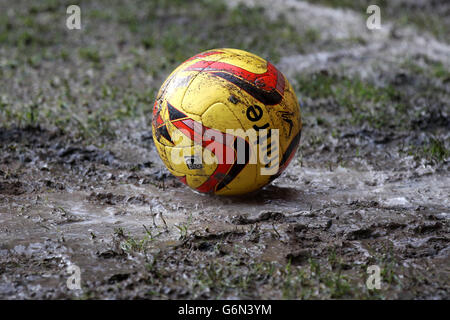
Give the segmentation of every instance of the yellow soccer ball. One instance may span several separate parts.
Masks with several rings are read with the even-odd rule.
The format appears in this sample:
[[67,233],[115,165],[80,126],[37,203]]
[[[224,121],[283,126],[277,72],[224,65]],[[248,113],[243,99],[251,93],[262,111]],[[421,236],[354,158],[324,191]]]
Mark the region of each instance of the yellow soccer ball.
[[294,90],[282,73],[269,62],[251,53],[235,49],[214,49],[195,55],[176,68],[163,84],[154,103],[152,126],[154,143],[162,160],[170,172],[186,185],[199,192],[223,195],[234,195],[247,193],[259,189],[272,181],[281,174],[295,155],[300,139],[302,125],[299,105]]

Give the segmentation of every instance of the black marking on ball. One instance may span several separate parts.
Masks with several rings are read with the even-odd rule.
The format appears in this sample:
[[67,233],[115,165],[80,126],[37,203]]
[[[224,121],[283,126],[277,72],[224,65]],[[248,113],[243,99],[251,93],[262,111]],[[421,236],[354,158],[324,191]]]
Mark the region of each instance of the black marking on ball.
[[274,105],[279,104],[282,100],[282,95],[275,90],[267,91],[257,87],[256,85],[233,75],[225,72],[210,72],[214,75],[222,78],[234,84],[248,93],[256,99],[262,103],[266,105]]
[[169,133],[167,129],[166,125],[162,125],[164,126],[158,127],[156,131],[158,135],[158,136],[162,136],[167,140],[173,144],[173,142]]
[[182,118],[186,118],[187,116],[187,115],[183,113],[174,107],[169,103],[167,103],[168,107],[169,117],[171,121],[177,120]]

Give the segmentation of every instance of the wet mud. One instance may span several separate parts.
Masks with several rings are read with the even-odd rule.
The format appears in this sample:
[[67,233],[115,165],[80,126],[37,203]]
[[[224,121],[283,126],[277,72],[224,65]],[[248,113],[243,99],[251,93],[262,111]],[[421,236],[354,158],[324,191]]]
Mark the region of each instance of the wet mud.
[[[150,111],[142,120],[128,119],[110,128],[115,135],[104,137],[96,131],[86,138],[50,125],[0,122],[0,299],[292,299],[449,299],[450,277],[450,129],[449,45],[413,28],[403,28],[386,21],[386,27],[379,34],[363,29],[364,16],[349,9],[338,9],[297,1],[280,1],[274,10],[266,10],[267,18],[274,19],[284,12],[286,20],[300,30],[306,21],[321,32],[320,39],[305,52],[282,56],[277,64],[293,84],[301,103],[304,126],[299,151],[282,176],[260,191],[240,197],[219,197],[195,193],[171,176],[160,161],[152,141]],[[130,76],[129,82],[133,87],[158,86],[167,74],[148,76],[141,70]],[[85,92],[80,83],[105,71],[94,67],[86,76],[63,63],[74,76],[73,90]],[[368,266],[380,267],[381,289],[371,290],[366,286]],[[73,266],[80,267],[81,287],[75,290],[66,284],[72,275],[67,271]],[[22,93],[5,79],[0,78],[10,98],[20,101]],[[65,71],[50,70],[44,65],[31,73],[33,83],[39,83],[36,73],[56,72],[62,78]],[[336,35],[339,39],[362,38],[351,45],[334,43]],[[130,54],[121,52],[117,61],[128,61]],[[55,86],[42,89],[46,93],[63,90]],[[274,1],[260,1],[262,6],[273,6]],[[241,1],[230,1],[229,6],[237,6]],[[83,53],[95,62],[96,55]],[[115,38],[108,34],[102,38],[110,41]],[[128,81],[122,76],[119,85]]]

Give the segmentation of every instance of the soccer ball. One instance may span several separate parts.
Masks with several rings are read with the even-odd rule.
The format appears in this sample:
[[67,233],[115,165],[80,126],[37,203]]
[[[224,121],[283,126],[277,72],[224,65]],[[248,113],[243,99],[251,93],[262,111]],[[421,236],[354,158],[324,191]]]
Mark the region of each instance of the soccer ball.
[[299,144],[302,125],[299,105],[294,90],[282,73],[269,62],[251,53],[235,49],[214,49],[196,55],[182,63],[166,80],[159,91],[154,105],[152,124],[153,139],[160,157],[170,172],[186,185],[199,192],[222,195],[234,195],[247,193],[258,189],[271,182],[283,172],[295,154]]

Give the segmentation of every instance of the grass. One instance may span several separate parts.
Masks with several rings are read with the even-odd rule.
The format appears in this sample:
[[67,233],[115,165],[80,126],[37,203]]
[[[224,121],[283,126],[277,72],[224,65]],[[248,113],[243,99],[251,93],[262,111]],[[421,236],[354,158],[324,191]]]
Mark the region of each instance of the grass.
[[122,228],[117,228],[114,232],[115,236],[119,237],[123,241],[120,241],[120,248],[124,251],[129,253],[136,252],[146,252],[149,248],[152,243],[154,243],[163,232],[159,232],[155,233],[150,229],[143,225],[145,232],[145,236],[140,239],[134,237],[130,234],[126,236]]
[[[269,21],[263,8],[240,5],[232,9],[219,0],[205,0],[190,2],[174,0],[162,1],[112,2],[106,1],[80,3],[82,15],[82,31],[67,31],[64,22],[65,9],[70,1],[57,2],[48,0],[37,3],[12,6],[14,18],[4,12],[0,13],[0,42],[4,53],[0,62],[0,84],[3,90],[0,98],[0,116],[3,127],[39,126],[52,130],[57,129],[69,137],[89,143],[107,141],[119,135],[127,125],[136,128],[137,122],[142,129],[148,129],[154,96],[162,82],[175,66],[194,54],[215,47],[234,47],[251,51],[275,62],[284,53],[303,52],[305,42],[312,43],[319,41],[321,33],[310,28],[299,33],[293,26],[285,23],[283,17]],[[34,90],[17,91],[8,79],[15,79],[20,87]]]
[[[344,121],[351,125],[368,125],[374,128],[380,129],[384,127],[400,127],[404,125],[405,109],[405,105],[401,103],[402,93],[390,85],[379,87],[355,77],[351,78],[325,72],[320,72],[309,75],[299,75],[296,79],[296,90],[300,96],[307,97],[314,100],[323,99],[330,99],[337,109],[335,112],[340,113]],[[317,119],[317,124],[323,124],[324,120]],[[308,108],[308,104],[304,107]]]
[[[129,3],[118,2],[111,6],[106,2],[99,2],[94,6],[86,1],[81,3],[84,27],[82,32],[68,32],[60,22],[62,10],[67,3],[57,3],[50,1],[15,8],[15,20],[2,13],[0,19],[0,39],[4,49],[11,53],[0,62],[0,84],[4,90],[1,96],[0,111],[4,126],[16,126],[39,125],[46,128],[57,129],[70,136],[91,143],[95,140],[108,140],[119,135],[121,130],[128,125],[136,126],[136,119],[143,126],[148,124],[154,97],[163,80],[177,64],[196,53],[215,47],[235,47],[250,51],[276,62],[281,55],[304,52],[322,43],[319,30],[308,28],[300,31],[286,22],[283,16],[273,20],[268,19],[263,7],[250,7],[243,4],[231,9],[223,1],[203,0],[194,3],[175,0]],[[380,129],[386,126],[397,127],[404,125],[406,108],[401,91],[392,86],[378,87],[356,78],[337,77],[333,75],[315,74],[312,80],[307,76],[298,77],[298,92],[313,99],[330,98],[345,112],[344,122],[354,125],[366,124]],[[27,79],[30,73],[40,73],[36,92],[17,93],[6,79],[12,78],[17,79],[22,87],[33,87],[36,81]],[[429,70],[430,76],[446,81],[450,74],[444,65],[435,62]],[[350,1],[338,2],[329,1],[328,5],[348,7],[357,5]],[[144,86],[139,86],[145,79],[153,79]],[[114,29],[114,38],[106,32]]]
[[[189,292],[189,296],[195,299],[207,297],[214,297],[218,299],[232,296],[241,298],[284,299],[310,299],[364,297],[369,298],[375,297],[363,287],[365,274],[356,275],[344,272],[342,257],[338,257],[333,250],[326,262],[310,258],[307,264],[302,266],[294,265],[289,261],[285,264],[276,262],[256,261],[252,258],[245,257],[246,248],[236,245],[230,255],[222,256],[219,250],[214,250],[214,255],[200,255],[195,251],[178,248],[173,253],[167,250],[155,252],[147,263],[146,269],[150,276],[148,283],[150,287],[149,294],[153,297],[166,297],[161,291],[166,285],[170,284],[178,289],[183,288]],[[122,228],[115,229],[115,235],[121,239],[120,248],[129,253],[135,252],[146,253],[148,249],[155,246],[161,233],[156,234],[144,226],[146,234],[142,239],[135,238],[130,235],[126,236]],[[178,261],[178,255],[185,256],[185,263],[177,264],[167,269],[167,259]],[[188,227],[180,229],[186,238]],[[216,243],[216,248],[226,243]]]
[[429,142],[428,144],[423,147],[423,151],[427,156],[430,159],[434,161],[441,162],[443,161],[450,156],[450,150],[447,149],[443,141],[432,137]]
[[432,67],[432,75],[437,78],[441,79],[445,81],[449,81],[450,79],[450,70],[441,63],[443,62],[435,62],[433,66]]
[[192,214],[190,214],[188,219],[186,223],[175,225],[175,226],[178,230],[180,234],[180,240],[184,240],[187,239],[189,233],[189,229],[191,225],[192,221]]
[[[307,123],[317,128],[328,128],[334,138],[339,138],[340,129],[347,127],[362,128],[384,132],[404,133],[421,131],[438,139],[431,139],[430,145],[408,150],[419,158],[429,159],[432,163],[441,163],[448,155],[442,131],[448,124],[445,115],[450,111],[448,103],[449,96],[447,87],[448,72],[442,63],[428,60],[424,58],[422,62],[418,61],[404,60],[394,74],[401,76],[400,80],[388,80],[376,85],[370,81],[364,80],[356,76],[351,77],[327,71],[322,71],[310,74],[298,74],[293,83],[297,93],[303,102],[302,111]],[[310,147],[322,145],[323,140],[322,133],[317,133],[309,138]]]
[[[172,66],[201,51],[216,47],[234,47],[249,50],[272,60],[276,61],[282,51],[302,51],[305,41],[316,41],[321,37],[317,30],[307,29],[302,35],[292,26],[285,23],[282,17],[274,21],[267,19],[264,8],[260,7],[251,7],[241,4],[234,8],[230,8],[222,1],[204,0],[193,2],[171,0],[165,1],[139,2],[140,13],[136,13],[136,8],[126,4],[121,4],[110,15],[100,14],[97,10],[90,13],[90,17],[102,22],[112,22],[126,27],[136,41],[147,50],[163,52],[167,62]],[[271,32],[261,32],[261,30],[271,30]],[[247,36],[235,36],[242,33]],[[266,45],[271,42],[271,46]]]
[[383,291],[387,292],[389,289],[393,289],[394,287],[401,288],[402,284],[401,276],[405,273],[402,266],[401,266],[394,253],[394,248],[392,243],[382,243],[381,247],[377,252],[369,246],[369,252],[371,253],[371,257],[368,264],[362,265],[362,268],[366,269],[370,265],[376,265],[380,267],[381,285],[381,290],[374,289],[371,293],[378,295],[382,298],[385,298]]
[[100,54],[98,50],[94,48],[80,48],[79,50],[79,54],[81,58],[87,61],[93,62],[94,64],[98,64],[101,62],[101,58]]
[[413,156],[416,160],[425,159],[428,163],[433,164],[439,164],[449,159],[450,155],[450,150],[447,148],[444,140],[431,136],[424,143],[420,145],[410,145],[406,150],[406,154]]
[[[234,256],[227,259],[211,259],[200,262],[201,268],[196,268],[194,273],[178,270],[177,274],[184,274],[183,278],[178,276],[174,279],[178,288],[185,288],[189,291],[189,295],[195,299],[207,297],[215,297],[219,299],[229,297],[238,297],[242,299],[284,299],[288,300],[299,299],[340,299],[345,298],[378,299],[382,297],[379,292],[370,291],[364,286],[367,275],[363,269],[359,274],[352,271],[343,272],[343,268],[334,264],[334,268],[329,262],[310,259],[306,266],[292,265],[289,261],[286,265],[274,262],[252,262],[244,263],[241,257]],[[171,276],[159,269],[158,262],[151,264],[151,271],[159,276],[152,278],[152,284],[157,288],[159,282]],[[160,296],[157,290],[152,290],[152,296]],[[360,270],[356,267],[352,270]]]
[[358,12],[365,17],[369,16],[366,12],[368,5],[377,5],[380,7],[381,19],[381,23],[387,20],[394,23],[399,26],[404,27],[413,26],[419,30],[428,32],[434,36],[439,40],[450,43],[450,22],[447,18],[450,12],[450,7],[444,2],[434,4],[427,2],[419,3],[419,5],[410,4],[409,6],[407,2],[398,1],[376,0],[371,1],[365,0],[315,0],[310,2],[335,8],[347,8]]
[[407,71],[432,78],[435,78],[440,80],[446,82],[450,80],[450,71],[442,62],[438,61],[434,61],[427,58],[423,56],[423,60],[421,64],[410,59],[406,59],[401,63],[401,67],[406,69]]
[[[438,10],[431,12],[426,10],[424,11],[415,10],[411,12],[403,13],[397,21],[402,26],[409,26],[413,25],[420,30],[429,32],[439,40],[444,41],[450,44],[450,39],[449,35],[450,31],[450,24],[447,19],[445,15],[445,10],[443,13]],[[396,17],[393,14],[390,18]],[[397,10],[401,10],[399,7]]]
[[[213,254],[205,255],[195,251],[178,248],[174,251],[166,250],[155,252],[146,265],[146,269],[150,276],[148,279],[149,293],[152,297],[168,297],[162,292],[165,286],[170,286],[177,289],[184,288],[191,298],[197,299],[214,297],[218,299],[229,297],[237,297],[247,299],[340,299],[344,298],[379,299],[384,297],[383,293],[387,286],[383,287],[379,290],[370,290],[366,288],[365,283],[367,277],[366,268],[356,265],[350,268],[344,263],[344,257],[337,255],[335,250],[331,250],[328,258],[324,260],[309,258],[306,264],[295,265],[288,261],[288,263],[260,261],[247,257],[245,248],[235,245],[235,249],[228,255],[223,256],[220,252],[214,249]],[[392,285],[400,283],[397,273],[397,263],[392,259],[392,255],[387,252],[383,254],[373,253],[373,262],[381,267],[382,283]],[[126,252],[139,252],[144,253],[159,239],[146,227],[146,236],[140,240],[124,235],[124,231],[120,229],[116,230],[116,234],[125,239],[121,243],[121,248]],[[184,257],[183,264],[177,263],[168,267],[168,260],[179,261],[180,257]],[[222,244],[217,242],[216,247]]]

